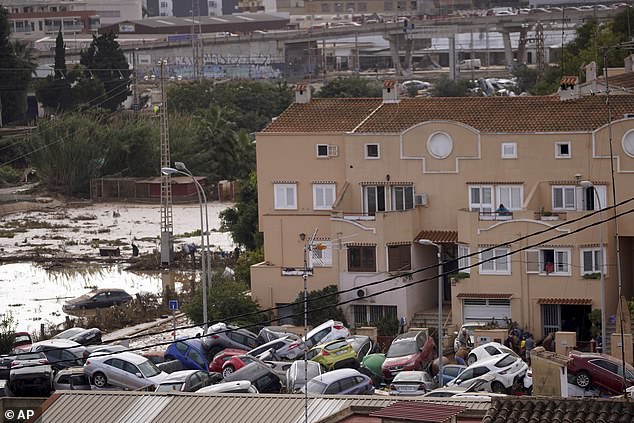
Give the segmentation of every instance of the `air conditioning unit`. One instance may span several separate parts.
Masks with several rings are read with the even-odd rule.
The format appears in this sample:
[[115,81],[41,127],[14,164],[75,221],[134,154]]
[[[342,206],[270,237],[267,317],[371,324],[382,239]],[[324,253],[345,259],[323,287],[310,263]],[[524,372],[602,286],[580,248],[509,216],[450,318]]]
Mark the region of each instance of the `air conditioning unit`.
[[625,120],[626,119],[634,118],[634,113],[625,113],[624,116]]
[[338,145],[328,145],[328,156],[331,157],[337,157],[338,155]]
[[366,289],[362,288],[358,288],[356,292],[357,298],[358,298],[360,299],[365,298],[366,294],[367,294]]
[[428,205],[428,202],[426,194],[415,194],[414,199],[415,206],[423,206],[423,207]]

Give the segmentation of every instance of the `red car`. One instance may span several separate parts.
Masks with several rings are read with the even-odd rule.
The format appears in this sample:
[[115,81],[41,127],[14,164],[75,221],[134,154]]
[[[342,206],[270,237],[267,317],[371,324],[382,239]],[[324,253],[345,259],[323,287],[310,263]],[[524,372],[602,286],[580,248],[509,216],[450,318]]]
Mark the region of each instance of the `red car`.
[[223,366],[225,362],[233,357],[233,356],[242,355],[246,353],[246,351],[241,349],[234,349],[228,348],[219,352],[215,355],[210,363],[208,368],[209,372],[222,372]]
[[[582,388],[588,388],[593,386],[598,389],[612,395],[616,395],[623,394],[623,370],[622,361],[609,355],[597,353],[584,353],[577,351],[572,351],[568,357],[572,359],[567,366],[568,373],[574,376],[574,381],[576,385]],[[626,384],[625,389],[634,385],[634,367],[626,363],[626,370],[625,374]]]
[[230,358],[223,364],[222,369],[222,374],[223,378],[224,378],[243,367],[252,362],[255,361],[252,356],[244,354],[245,355],[236,355]]
[[410,370],[426,370],[436,356],[436,346],[434,340],[423,331],[412,331],[398,336],[394,339],[388,350],[385,360],[382,365],[383,378],[387,381],[391,381],[399,371]]

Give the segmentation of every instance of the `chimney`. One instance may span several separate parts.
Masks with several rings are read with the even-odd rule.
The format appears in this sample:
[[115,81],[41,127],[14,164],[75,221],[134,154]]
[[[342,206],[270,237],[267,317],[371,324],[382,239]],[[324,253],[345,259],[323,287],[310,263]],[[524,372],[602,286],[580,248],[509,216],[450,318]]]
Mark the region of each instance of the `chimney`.
[[630,55],[624,59],[624,72],[626,73],[630,72],[634,72],[634,55]]
[[597,75],[596,73],[597,69],[596,62],[592,61],[587,65],[585,67],[585,74],[586,82],[591,82],[596,80]]
[[309,85],[304,82],[301,82],[295,85],[295,102],[301,104],[306,104],[310,102],[311,98],[311,89]]
[[383,83],[383,89],[382,93],[383,99],[383,103],[399,103],[399,94],[398,90],[397,81],[393,80],[385,80]]
[[565,76],[561,78],[560,87],[558,93],[561,101],[568,100],[577,99],[580,95],[579,90],[578,77],[574,76]]

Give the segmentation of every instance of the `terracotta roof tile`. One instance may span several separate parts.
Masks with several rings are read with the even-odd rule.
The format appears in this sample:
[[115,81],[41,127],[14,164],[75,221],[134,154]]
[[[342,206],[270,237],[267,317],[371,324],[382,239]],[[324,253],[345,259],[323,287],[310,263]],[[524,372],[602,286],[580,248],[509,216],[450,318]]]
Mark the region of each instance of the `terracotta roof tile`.
[[447,422],[464,411],[465,407],[460,407],[444,405],[424,403],[406,402],[396,402],[378,411],[368,414],[372,417],[380,417],[384,420],[393,421],[412,421],[420,423],[443,423]]
[[422,230],[415,238],[415,242],[426,239],[436,243],[447,244],[452,244],[458,242],[458,231],[428,230]]
[[534,398],[507,398],[494,400],[482,422],[487,423],[503,422],[508,423],[562,423],[566,422],[575,423],[620,422],[630,422],[634,413],[634,403],[621,399],[605,399],[589,398],[577,399],[569,398],[563,399],[532,397]]
[[383,83],[383,87],[387,89],[389,88],[390,89],[394,88],[396,85],[396,81],[394,80],[385,80]]
[[560,83],[562,86],[566,85],[573,86],[577,84],[578,82],[578,77],[574,76],[563,76],[561,79]]
[[592,299],[576,298],[538,298],[538,304],[549,304],[570,305],[591,305],[593,300]]
[[512,298],[512,294],[508,293],[459,293],[456,298],[471,298],[469,299],[478,298],[482,298],[487,299],[491,298],[498,299],[508,299]]
[[[624,73],[608,77],[608,83],[610,87],[615,88],[634,88],[634,72],[626,72]],[[601,83],[605,83],[605,78],[606,77],[602,76],[596,79]]]
[[[605,100],[602,96],[585,96],[578,99],[562,101],[556,96],[512,97],[460,97],[406,98],[397,103],[383,103],[381,98],[347,99],[315,99],[305,104],[294,103],[265,129],[263,133],[347,133],[399,133],[420,123],[432,121],[451,121],[460,122],[482,132],[491,133],[553,132],[592,131],[607,124]],[[634,113],[634,95],[614,95],[611,100],[613,118],[618,118],[627,113]]]

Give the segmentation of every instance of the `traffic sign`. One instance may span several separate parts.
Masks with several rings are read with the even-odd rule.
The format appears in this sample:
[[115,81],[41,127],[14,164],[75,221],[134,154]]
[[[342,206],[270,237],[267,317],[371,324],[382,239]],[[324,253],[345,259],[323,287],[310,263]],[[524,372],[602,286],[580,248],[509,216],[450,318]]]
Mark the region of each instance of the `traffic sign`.
[[169,300],[169,310],[175,311],[179,310],[178,301],[179,300]]

